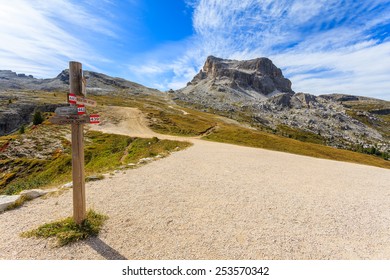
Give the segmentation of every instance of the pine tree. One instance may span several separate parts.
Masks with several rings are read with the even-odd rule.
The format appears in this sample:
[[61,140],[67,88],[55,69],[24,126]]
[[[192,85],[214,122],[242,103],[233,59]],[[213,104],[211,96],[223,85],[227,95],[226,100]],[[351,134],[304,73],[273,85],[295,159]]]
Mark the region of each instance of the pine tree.
[[25,125],[22,125],[19,130],[20,135],[21,134],[24,134],[25,132]]
[[36,111],[33,117],[33,123],[34,125],[38,125],[42,123],[43,121],[44,120],[42,115],[40,111]]

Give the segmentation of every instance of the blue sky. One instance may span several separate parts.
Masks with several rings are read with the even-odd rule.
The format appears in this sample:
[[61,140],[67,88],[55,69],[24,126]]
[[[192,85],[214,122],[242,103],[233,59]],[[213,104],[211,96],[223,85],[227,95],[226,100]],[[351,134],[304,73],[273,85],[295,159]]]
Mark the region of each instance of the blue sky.
[[161,90],[182,88],[200,70],[207,56],[211,55],[233,59],[250,59],[258,57],[269,57],[292,82],[294,90],[318,94],[336,92],[369,96],[390,100],[390,0],[274,0],[125,0],[121,1],[107,0],[66,1],[62,0],[0,0],[0,69],[7,69],[44,78],[53,77],[68,66],[69,59],[83,62],[84,68],[127,79]]

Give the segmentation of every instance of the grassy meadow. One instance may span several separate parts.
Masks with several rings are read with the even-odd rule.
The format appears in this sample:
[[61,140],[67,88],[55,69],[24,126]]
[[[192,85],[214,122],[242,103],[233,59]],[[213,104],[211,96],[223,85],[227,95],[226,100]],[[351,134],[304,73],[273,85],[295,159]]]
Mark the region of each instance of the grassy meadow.
[[[150,128],[158,133],[182,136],[197,137],[206,140],[248,146],[314,157],[369,165],[390,169],[390,161],[383,159],[378,156],[334,148],[323,145],[324,141],[321,136],[283,126],[278,127],[278,132],[250,128],[235,121],[213,114],[179,106],[161,96],[133,95],[119,92],[110,96],[104,95],[92,95],[88,97],[98,102],[98,106],[89,111],[97,113],[105,110],[107,106],[135,107],[141,110],[148,120]],[[14,194],[27,189],[57,185],[71,180],[70,130],[65,126],[52,125],[46,120],[42,125],[26,128],[24,134],[16,133],[11,135],[0,137],[0,150],[15,149],[30,141],[30,149],[34,149],[39,153],[50,153],[46,158],[12,155],[7,157],[2,154],[0,158],[0,194]],[[93,131],[85,131],[85,168],[86,176],[101,174],[117,169],[131,166],[142,158],[168,155],[170,151],[187,148],[189,143],[152,138],[148,139],[134,138],[122,135],[106,134]],[[29,99],[35,102],[56,103],[63,103],[66,98],[66,93],[56,92],[52,93],[42,92],[25,92],[25,99]],[[360,105],[350,105],[351,112],[355,112]],[[373,104],[368,104],[369,109],[376,108]],[[386,122],[386,115],[380,118]],[[48,151],[49,146],[55,147]],[[45,113],[46,118],[50,115]]]

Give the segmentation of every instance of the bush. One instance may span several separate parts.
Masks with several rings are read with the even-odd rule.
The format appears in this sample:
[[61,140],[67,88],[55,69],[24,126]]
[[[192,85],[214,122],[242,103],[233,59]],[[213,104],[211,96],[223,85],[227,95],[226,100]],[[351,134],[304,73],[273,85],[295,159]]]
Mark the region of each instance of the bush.
[[38,125],[42,123],[44,120],[44,119],[40,111],[36,111],[34,114],[33,119],[33,123],[34,125]]
[[25,132],[25,125],[22,125],[19,130],[20,135],[21,134],[24,134]]

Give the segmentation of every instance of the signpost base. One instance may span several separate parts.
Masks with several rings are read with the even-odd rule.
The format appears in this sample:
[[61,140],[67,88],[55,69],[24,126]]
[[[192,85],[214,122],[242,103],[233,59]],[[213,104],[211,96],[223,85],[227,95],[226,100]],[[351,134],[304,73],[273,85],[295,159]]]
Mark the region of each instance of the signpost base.
[[71,124],[72,150],[72,168],[73,190],[73,207],[74,219],[77,224],[81,224],[86,217],[86,211],[85,188],[84,161],[84,154],[83,131],[83,124]]

